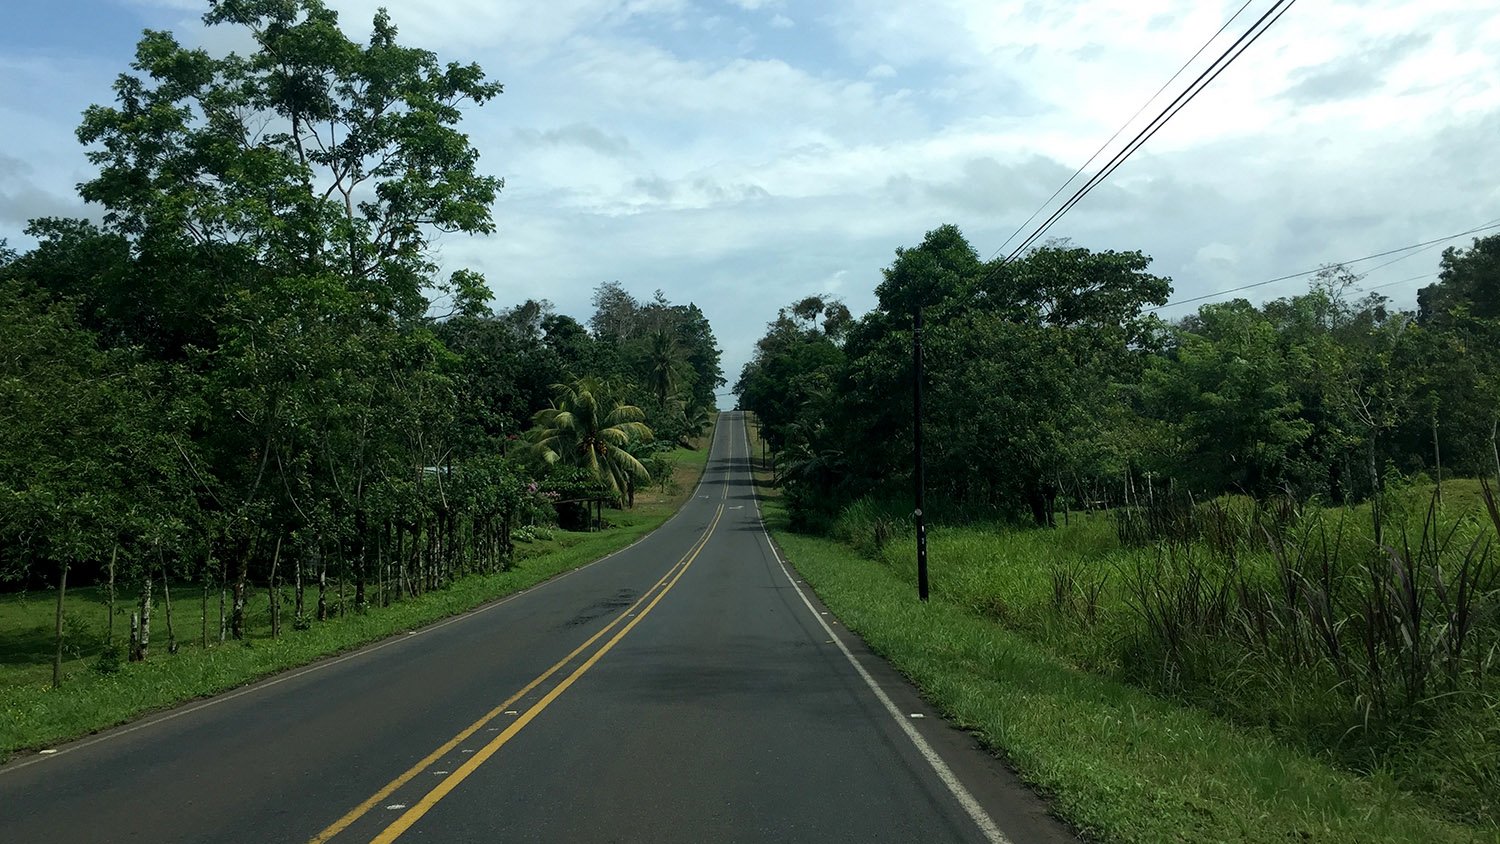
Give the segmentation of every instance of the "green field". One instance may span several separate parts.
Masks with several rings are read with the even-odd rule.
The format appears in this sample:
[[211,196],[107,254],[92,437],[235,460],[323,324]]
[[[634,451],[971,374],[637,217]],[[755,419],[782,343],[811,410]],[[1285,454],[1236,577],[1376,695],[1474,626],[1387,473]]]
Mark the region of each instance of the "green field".
[[[282,637],[271,639],[267,590],[256,589],[247,607],[247,638],[218,645],[218,596],[211,595],[207,606],[210,647],[200,647],[204,622],[202,588],[182,583],[172,588],[172,610],[180,652],[168,655],[164,603],[157,591],[150,660],[107,674],[94,669],[109,619],[103,587],[68,589],[65,619],[67,659],[62,689],[50,689],[55,596],[53,591],[0,595],[0,759],[19,750],[37,748],[102,729],[150,711],[230,689],[260,677],[339,653],[451,616],[528,587],[623,548],[663,524],[687,498],[706,464],[710,433],[699,449],[678,449],[670,453],[678,467],[666,493],[656,490],[637,493],[635,509],[605,512],[610,529],[597,533],[554,532],[554,539],[517,544],[516,565],[503,573],[462,577],[450,587],[362,612],[339,613],[302,631],[292,630],[288,619]],[[121,593],[116,612],[116,642],[126,638],[133,596]],[[290,606],[290,590],[283,606]]]

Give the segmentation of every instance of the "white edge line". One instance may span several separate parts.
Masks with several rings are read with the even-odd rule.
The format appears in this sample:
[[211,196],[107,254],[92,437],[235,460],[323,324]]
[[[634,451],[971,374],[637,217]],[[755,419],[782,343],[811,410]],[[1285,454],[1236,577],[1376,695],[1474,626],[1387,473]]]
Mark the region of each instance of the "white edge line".
[[[627,546],[591,562],[558,574],[509,595],[456,615],[405,633],[394,632],[386,639],[331,659],[325,659],[309,666],[260,680],[252,680],[249,685],[215,695],[199,704],[173,710],[161,715],[111,728],[99,735],[87,739],[75,741],[46,754],[39,753],[31,758],[0,764],[0,776],[80,750],[188,715],[307,675],[408,640],[410,635],[427,633],[467,619],[505,604],[599,564],[628,551],[645,541],[679,516],[687,508],[685,503],[665,521]],[[714,445],[717,441],[720,427],[716,421],[704,468],[690,500],[694,500],[706,479]]]
[[1012,844],[983,808],[926,740],[920,735],[876,681],[818,612],[798,584],[778,552],[765,525],[760,506],[760,497],[758,492],[755,496],[757,518],[767,545],[789,583],[808,610],[810,615],[821,626],[869,688],[901,730],[905,734],[991,844]]

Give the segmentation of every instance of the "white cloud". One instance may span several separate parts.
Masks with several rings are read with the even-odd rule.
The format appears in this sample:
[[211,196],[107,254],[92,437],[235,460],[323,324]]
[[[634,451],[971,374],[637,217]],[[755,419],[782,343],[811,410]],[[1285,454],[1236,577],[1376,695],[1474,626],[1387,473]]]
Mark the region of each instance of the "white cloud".
[[[958,222],[987,256],[1224,21],[1239,0],[1095,0],[1053,3],[940,0],[919,4],[840,0],[800,8],[769,0],[553,0],[545,5],[510,0],[329,0],[358,36],[379,4],[388,6],[405,39],[448,58],[479,61],[507,92],[466,122],[489,170],[507,176],[492,238],[441,240],[444,263],[485,270],[502,304],[541,295],[584,317],[590,288],[611,278],[646,296],[656,288],[703,305],[724,345],[731,381],[775,308],[807,292],[834,292],[860,310],[894,251],[942,222]],[[1487,0],[1325,0],[1299,4],[1110,180],[1053,230],[1086,246],[1145,250],[1185,298],[1471,227],[1500,215],[1500,145],[1500,20]],[[23,181],[6,181],[7,198],[67,197],[86,169],[70,133],[84,104],[106,99],[109,74],[65,53],[34,65],[45,44],[23,56],[0,54],[0,118],[10,130],[5,151],[31,166]],[[125,0],[195,43],[233,44],[234,38],[197,30],[198,0]],[[1370,283],[1403,278],[1436,263],[1432,253],[1381,271]],[[1296,291],[1295,282],[1252,291],[1270,296]],[[1383,290],[1407,305],[1416,286]],[[1271,4],[1257,0],[1233,33]]]

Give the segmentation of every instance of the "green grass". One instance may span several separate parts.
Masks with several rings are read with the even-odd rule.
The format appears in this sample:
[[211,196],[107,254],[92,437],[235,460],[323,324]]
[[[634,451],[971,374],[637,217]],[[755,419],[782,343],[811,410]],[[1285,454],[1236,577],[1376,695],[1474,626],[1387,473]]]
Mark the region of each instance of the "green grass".
[[[449,587],[361,613],[352,611],[294,632],[287,617],[282,637],[270,639],[268,601],[264,588],[256,590],[247,606],[247,639],[217,644],[217,595],[209,600],[210,647],[199,647],[201,590],[189,585],[173,587],[173,613],[181,650],[173,656],[166,653],[165,612],[159,601],[153,614],[152,657],[146,662],[126,665],[116,674],[102,674],[90,668],[108,619],[101,587],[68,590],[69,639],[91,646],[76,648],[67,663],[63,687],[50,689],[55,592],[0,596],[0,760],[20,750],[42,748],[118,724],[143,714],[231,689],[257,679],[359,647],[466,611],[564,573],[629,545],[665,522],[686,500],[706,464],[708,437],[699,450],[679,449],[675,492],[638,494],[635,510],[606,512],[611,529],[597,533],[556,532],[555,539],[517,545],[517,565],[503,573],[462,577]],[[116,641],[127,637],[131,595],[121,594]]]

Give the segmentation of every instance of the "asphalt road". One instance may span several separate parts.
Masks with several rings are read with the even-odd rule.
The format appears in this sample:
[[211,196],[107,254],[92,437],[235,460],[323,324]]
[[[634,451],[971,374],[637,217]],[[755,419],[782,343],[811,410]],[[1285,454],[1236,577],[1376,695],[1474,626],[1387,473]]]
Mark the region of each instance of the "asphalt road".
[[965,734],[944,724],[894,672],[843,630],[779,559],[762,528],[748,471],[746,434],[739,414],[723,414],[703,482],[683,510],[662,528],[622,553],[475,612],[365,649],[0,767],[0,842],[132,842],[436,841],[657,842],[800,841],[839,842],[1062,842],[1074,840],[1014,778]]

